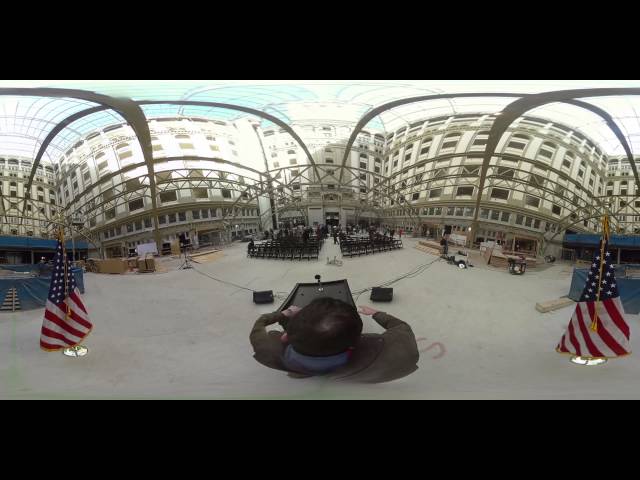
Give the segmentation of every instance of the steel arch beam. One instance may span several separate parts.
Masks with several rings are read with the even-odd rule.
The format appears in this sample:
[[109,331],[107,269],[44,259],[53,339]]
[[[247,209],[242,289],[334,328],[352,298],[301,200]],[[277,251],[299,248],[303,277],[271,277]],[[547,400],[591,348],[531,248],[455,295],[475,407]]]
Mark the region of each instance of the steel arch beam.
[[34,160],[32,169],[29,178],[25,187],[25,190],[30,192],[34,176],[41,160],[47,148],[51,142],[61,131],[72,123],[81,118],[106,109],[103,105],[102,106],[94,107],[87,110],[83,110],[66,118],[55,126],[44,139],[39,150],[38,151]]
[[[490,129],[482,165],[476,204],[476,210],[473,221],[471,238],[473,238],[477,229],[478,217],[478,208],[481,202],[487,171],[489,167],[491,158],[494,154],[500,140],[510,125],[518,118],[530,110],[550,103],[561,102],[575,102],[576,98],[612,96],[640,95],[640,88],[598,88],[594,89],[584,89],[566,90],[546,92],[525,96],[513,102],[506,107],[497,118]],[[597,107],[579,101],[578,106],[584,107],[589,106],[589,110],[601,116],[605,113],[604,121],[614,123],[610,116]],[[636,180],[640,184],[636,166],[631,154],[629,158]],[[626,152],[629,145],[625,142],[623,146]],[[631,153],[629,148],[627,155]]]
[[341,184],[345,165],[357,136],[364,127],[374,118],[384,112],[393,108],[404,105],[424,101],[453,98],[484,97],[516,97],[520,98],[526,96],[526,94],[498,93],[459,93],[457,94],[437,94],[420,96],[401,99],[386,103],[375,108],[363,116],[358,122],[348,140],[343,158],[341,164],[341,171],[339,181]]
[[198,106],[202,106],[235,110],[251,114],[268,120],[286,130],[302,148],[314,170],[315,174],[318,175],[317,168],[312,156],[306,145],[294,130],[286,123],[274,116],[266,113],[262,111],[242,106],[216,102],[192,101],[187,100],[171,101],[162,101],[148,100],[135,102],[139,105],[164,104],[175,105]]
[[[112,109],[122,116],[131,126],[135,133],[143,154],[150,178],[150,186],[152,197],[152,216],[154,220],[154,235],[157,246],[161,248],[161,238],[155,213],[157,209],[155,177],[154,173],[151,137],[146,117],[139,105],[127,98],[117,98],[89,91],[73,89],[55,88],[0,88],[0,95],[7,96],[29,96],[63,98],[71,98],[89,101],[103,106],[107,109]],[[34,163],[34,168],[38,167]]]
[[[284,129],[297,141],[305,153],[317,176],[319,176],[316,164],[306,145],[293,129],[288,125],[277,118],[273,116],[257,110],[246,107],[229,104],[213,102],[185,101],[187,100],[176,101],[164,100],[160,101],[150,100],[145,101],[133,102],[138,105],[166,104],[171,105],[181,105],[204,106],[231,109],[241,111],[255,115],[270,121]],[[102,106],[81,111],[63,120],[44,140],[37,154],[30,177],[28,186],[30,187],[36,169],[44,153],[57,134],[70,124],[84,117],[111,108],[107,106]]]

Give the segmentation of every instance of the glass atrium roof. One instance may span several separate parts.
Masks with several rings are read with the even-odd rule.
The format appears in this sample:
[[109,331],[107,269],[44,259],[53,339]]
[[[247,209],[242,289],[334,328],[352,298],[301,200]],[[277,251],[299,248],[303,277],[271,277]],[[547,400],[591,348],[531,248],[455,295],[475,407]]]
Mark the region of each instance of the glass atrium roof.
[[[403,80],[330,80],[314,81],[270,80],[184,81],[144,80],[124,81],[31,80],[27,81],[0,81],[0,87],[47,87],[86,90],[116,97],[128,97],[134,100],[190,100],[232,104],[265,112],[287,123],[294,123],[309,104],[318,103],[348,104],[349,108],[330,110],[343,116],[334,120],[355,122],[371,109],[391,101],[415,96],[454,93],[490,92],[522,94],[578,88],[640,87],[640,81],[634,81],[454,80],[407,81]],[[56,124],[76,112],[96,106],[90,102],[68,98],[0,96],[0,155],[32,157],[47,134]],[[428,117],[468,113],[497,113],[516,98],[498,96],[449,99],[409,104],[384,112],[369,123],[368,127],[390,131]],[[566,124],[594,140],[604,152],[610,155],[623,155],[624,151],[613,133],[599,116],[576,106],[555,103],[531,110],[527,114]],[[635,154],[640,155],[640,96],[581,98],[605,110],[612,116],[628,140]],[[89,132],[124,120],[116,113],[107,109],[83,118],[67,127],[54,139],[45,156],[54,159]],[[221,108],[159,104],[142,106],[144,113],[150,118],[162,116],[197,116],[229,120],[249,115],[245,112]]]

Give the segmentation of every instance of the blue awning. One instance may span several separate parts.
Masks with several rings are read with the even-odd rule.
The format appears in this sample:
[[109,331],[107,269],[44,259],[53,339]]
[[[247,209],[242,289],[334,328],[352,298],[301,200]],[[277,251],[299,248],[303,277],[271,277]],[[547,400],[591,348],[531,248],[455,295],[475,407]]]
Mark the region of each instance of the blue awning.
[[[46,239],[31,237],[9,236],[0,236],[0,249],[5,248],[32,250],[30,249],[47,250],[55,250],[58,241],[54,239]],[[88,249],[88,242],[85,241],[75,240],[75,248],[78,250]],[[65,243],[65,248],[72,249],[72,242],[68,239]]]
[[[564,244],[567,245],[583,246],[588,247],[598,247],[602,235],[582,234],[566,234],[564,238]],[[617,248],[635,248],[640,249],[640,236],[634,235],[629,236],[625,235],[611,235],[609,243],[610,247]]]

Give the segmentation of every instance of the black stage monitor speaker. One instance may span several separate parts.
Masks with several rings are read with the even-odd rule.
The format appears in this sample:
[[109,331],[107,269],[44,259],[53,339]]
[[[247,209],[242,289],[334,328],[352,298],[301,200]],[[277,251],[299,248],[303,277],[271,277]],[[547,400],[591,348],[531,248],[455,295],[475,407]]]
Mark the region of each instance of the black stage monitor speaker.
[[371,293],[370,299],[373,301],[384,302],[388,302],[392,301],[393,295],[393,288],[389,288],[373,287]]
[[444,234],[451,234],[452,230],[452,226],[450,225],[445,225],[444,230]]
[[273,291],[271,290],[267,290],[269,291],[254,291],[253,294],[253,299],[254,303],[259,304],[273,303],[274,301]]

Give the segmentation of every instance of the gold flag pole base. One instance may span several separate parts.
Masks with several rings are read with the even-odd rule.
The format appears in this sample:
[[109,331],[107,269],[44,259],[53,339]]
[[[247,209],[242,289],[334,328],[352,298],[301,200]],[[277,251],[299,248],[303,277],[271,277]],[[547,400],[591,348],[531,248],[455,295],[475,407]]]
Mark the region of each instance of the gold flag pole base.
[[569,360],[573,363],[580,365],[588,366],[592,366],[601,365],[607,362],[607,358],[594,358],[586,357],[574,356]]
[[64,349],[62,352],[65,356],[74,357],[80,357],[85,356],[88,352],[88,348],[82,345],[76,345],[76,346]]

